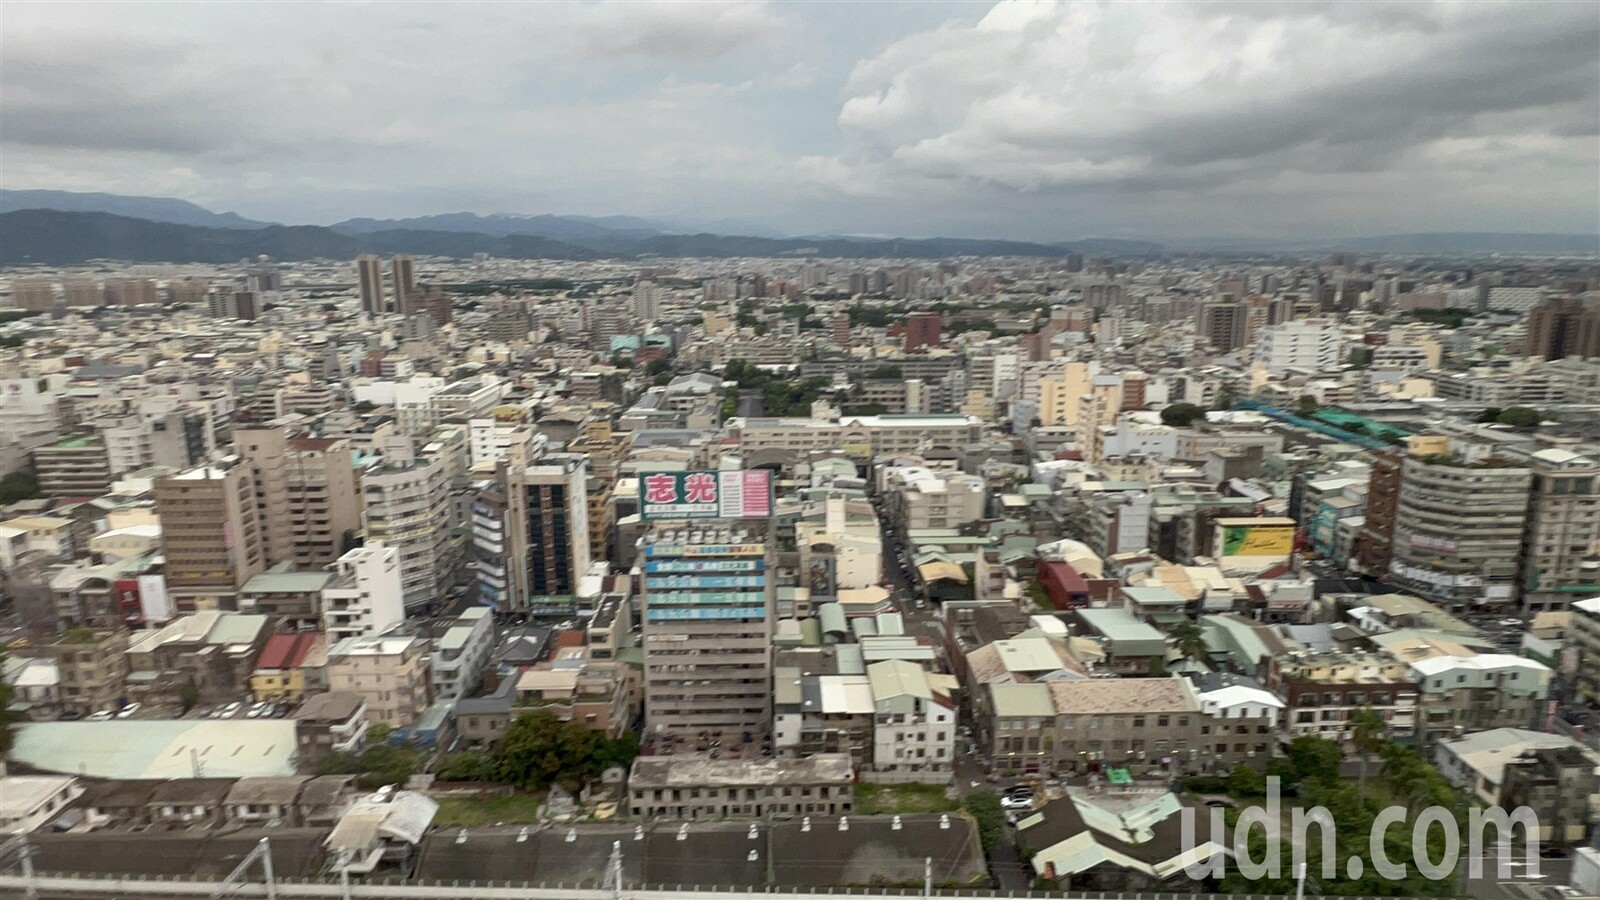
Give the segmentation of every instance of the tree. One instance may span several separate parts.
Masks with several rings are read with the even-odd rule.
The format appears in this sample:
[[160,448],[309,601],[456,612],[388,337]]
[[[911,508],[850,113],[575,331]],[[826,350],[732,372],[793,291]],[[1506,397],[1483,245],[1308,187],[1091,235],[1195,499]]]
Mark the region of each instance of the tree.
[[37,497],[39,493],[39,486],[36,478],[31,471],[23,469],[9,473],[0,479],[0,504],[7,504]]
[[1475,419],[1476,423],[1492,423],[1496,421],[1503,410],[1501,407],[1496,407],[1490,406],[1481,411]]
[[652,382],[653,386],[666,386],[672,381],[673,377],[670,373],[660,373],[655,376]]
[[577,723],[563,722],[549,709],[538,709],[520,714],[492,750],[500,779],[529,790],[545,788],[556,781],[575,791],[596,772],[594,758],[600,736]]
[[1319,409],[1319,405],[1316,399],[1309,395],[1305,395],[1298,398],[1296,409],[1296,414],[1303,418],[1309,418]]
[[1206,411],[1203,407],[1190,403],[1180,402],[1171,404],[1161,410],[1160,415],[1162,423],[1174,427],[1186,427],[1195,421],[1204,418]]
[[181,705],[185,711],[191,709],[198,704],[200,697],[200,689],[191,681],[187,681],[180,689],[179,696]]
[[499,772],[494,759],[489,752],[478,750],[467,750],[446,755],[433,772],[440,781],[463,781],[492,782],[498,780]]
[[1169,634],[1174,646],[1184,658],[1202,662],[1207,658],[1209,650],[1203,631],[1195,622],[1186,619],[1173,627]]
[[902,371],[901,367],[889,364],[884,364],[876,367],[868,372],[867,379],[872,380],[898,380],[902,378]]
[[1343,755],[1336,743],[1311,735],[1302,735],[1289,742],[1285,750],[1286,755],[1293,768],[1297,783],[1308,780],[1323,779],[1338,780],[1339,768]]
[[1529,430],[1537,427],[1543,418],[1538,410],[1529,407],[1519,406],[1512,406],[1499,411],[1493,419],[1496,423],[1510,426],[1520,430]]
[[1359,754],[1358,787],[1364,789],[1368,758],[1370,754],[1381,749],[1386,742],[1387,723],[1379,712],[1367,705],[1352,714],[1349,721],[1355,750]]
[[962,801],[962,806],[975,821],[984,853],[989,856],[1004,838],[1004,813],[998,795],[992,789],[982,788],[969,793]]
[[1266,780],[1262,773],[1245,764],[1241,763],[1234,768],[1227,780],[1227,791],[1230,796],[1241,799],[1248,798],[1265,797],[1267,789]]
[[393,732],[393,727],[382,723],[372,725],[368,730],[366,738],[368,744],[379,744],[386,743],[389,739]]
[[658,358],[650,361],[646,367],[646,373],[653,376],[669,373],[671,369],[671,365],[669,361],[665,359]]

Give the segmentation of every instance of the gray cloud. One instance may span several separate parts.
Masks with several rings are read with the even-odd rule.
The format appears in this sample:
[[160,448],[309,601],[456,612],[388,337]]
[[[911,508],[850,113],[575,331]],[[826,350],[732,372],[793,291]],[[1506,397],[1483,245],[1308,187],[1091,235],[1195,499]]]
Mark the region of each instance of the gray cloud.
[[401,4],[382,16],[359,4],[15,5],[0,22],[5,185],[170,194],[252,215],[299,221],[451,211],[570,212],[761,218],[788,232],[954,233],[1054,239],[1085,234],[1316,233],[1458,228],[1547,230],[1593,228],[1600,183],[1600,22],[1591,3],[1428,3],[1399,2],[1145,4],[1005,3],[996,6],[698,3]]

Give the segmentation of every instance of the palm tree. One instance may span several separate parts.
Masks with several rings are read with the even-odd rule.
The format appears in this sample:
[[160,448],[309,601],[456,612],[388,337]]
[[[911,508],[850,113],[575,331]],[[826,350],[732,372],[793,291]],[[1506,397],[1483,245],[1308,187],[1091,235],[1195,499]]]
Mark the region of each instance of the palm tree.
[[1382,715],[1368,705],[1352,713],[1349,721],[1352,737],[1352,742],[1359,756],[1358,787],[1364,789],[1368,757],[1372,753],[1381,750],[1386,743],[1387,722]]
[[1175,647],[1183,657],[1197,661],[1204,661],[1208,655],[1209,649],[1202,629],[1195,623],[1187,619],[1174,627],[1169,634]]

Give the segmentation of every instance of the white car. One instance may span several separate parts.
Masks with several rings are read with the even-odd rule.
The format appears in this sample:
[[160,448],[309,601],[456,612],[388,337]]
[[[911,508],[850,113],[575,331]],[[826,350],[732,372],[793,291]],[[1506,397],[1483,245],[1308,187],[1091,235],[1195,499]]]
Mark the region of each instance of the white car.
[[1033,808],[1034,802],[1034,795],[1030,792],[1017,792],[1005,795],[1001,799],[1001,807],[1006,810],[1028,810]]
[[238,712],[242,705],[240,702],[231,702],[219,710],[215,715],[219,718],[230,718]]
[[107,710],[102,710],[93,713],[86,718],[86,721],[106,721],[112,719],[115,714],[111,711]]
[[136,702],[124,707],[115,713],[116,718],[121,719],[130,718],[139,711],[141,705]]

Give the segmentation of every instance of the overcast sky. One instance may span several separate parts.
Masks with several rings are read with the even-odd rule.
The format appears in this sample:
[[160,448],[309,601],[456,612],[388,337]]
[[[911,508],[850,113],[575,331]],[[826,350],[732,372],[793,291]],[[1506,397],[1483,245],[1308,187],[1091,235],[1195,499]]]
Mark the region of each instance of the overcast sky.
[[784,233],[936,234],[1052,240],[1091,236],[1350,236],[1415,231],[1589,231],[1600,223],[1600,5],[1593,2],[1343,3],[713,3],[29,3],[10,0],[0,24],[0,184],[177,197],[252,217],[299,223],[454,212],[621,214],[758,222]]

